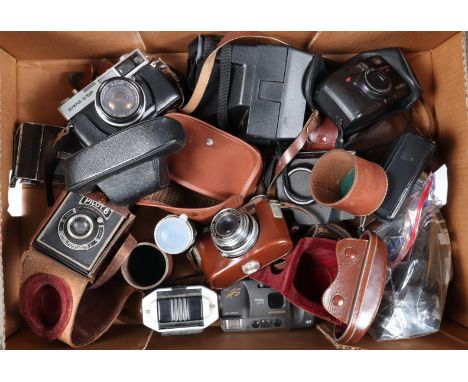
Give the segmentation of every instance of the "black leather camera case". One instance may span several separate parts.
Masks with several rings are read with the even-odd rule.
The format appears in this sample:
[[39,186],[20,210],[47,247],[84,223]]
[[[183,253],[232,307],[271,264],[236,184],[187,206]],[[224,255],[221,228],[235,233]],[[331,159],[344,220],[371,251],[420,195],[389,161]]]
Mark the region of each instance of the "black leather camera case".
[[170,155],[180,150],[185,144],[185,134],[181,124],[173,119],[163,117],[146,120],[123,130],[104,139],[93,145],[85,148],[63,162],[66,186],[70,191],[84,193],[93,191],[96,187],[106,194],[110,201],[122,205],[129,204],[143,196],[153,193],[169,185],[169,175],[166,158]]

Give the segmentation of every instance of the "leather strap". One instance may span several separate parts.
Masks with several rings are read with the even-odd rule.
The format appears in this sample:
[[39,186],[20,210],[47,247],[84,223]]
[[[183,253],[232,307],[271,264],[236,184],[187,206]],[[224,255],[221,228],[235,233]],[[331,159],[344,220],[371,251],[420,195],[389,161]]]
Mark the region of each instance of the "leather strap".
[[322,297],[322,303],[326,310],[334,317],[347,325],[345,327],[335,326],[335,340],[340,343],[356,343],[365,335],[376,315],[384,292],[387,258],[387,253],[385,244],[374,232],[366,231],[360,239],[344,239],[337,242],[336,252],[338,267],[338,273],[334,281],[325,292]]
[[81,347],[95,341],[105,333],[124,308],[128,300],[137,294],[142,298],[142,293],[132,288],[127,284],[117,279],[113,278],[99,288],[91,289],[87,288],[89,280],[38,251],[31,248],[23,256],[21,262],[21,277],[20,306],[21,310],[33,332],[50,340],[59,339],[73,347]]
[[271,198],[274,198],[276,193],[275,185],[278,177],[290,162],[299,152],[304,146],[309,138],[310,134],[319,126],[320,118],[317,110],[314,110],[305,124],[299,135],[296,138],[291,144],[283,153],[280,157],[276,165],[274,174],[272,180],[266,194]]
[[204,63],[194,90],[190,99],[184,107],[180,111],[186,114],[191,114],[197,107],[201,101],[208,85],[216,60],[217,54],[222,47],[231,42],[242,39],[243,41],[254,42],[267,41],[274,44],[288,45],[288,44],[274,37],[264,35],[258,32],[228,32],[219,43],[216,49],[212,51]]
[[310,133],[307,141],[305,145],[305,151],[326,151],[331,150],[336,147],[336,142],[339,136],[339,132],[338,127],[334,124],[332,120],[328,118],[324,118],[321,124],[314,130]]
[[136,239],[130,234],[122,245],[118,250],[105,270],[101,273],[93,284],[88,288],[95,289],[101,286],[110,280],[121,268],[137,244]]

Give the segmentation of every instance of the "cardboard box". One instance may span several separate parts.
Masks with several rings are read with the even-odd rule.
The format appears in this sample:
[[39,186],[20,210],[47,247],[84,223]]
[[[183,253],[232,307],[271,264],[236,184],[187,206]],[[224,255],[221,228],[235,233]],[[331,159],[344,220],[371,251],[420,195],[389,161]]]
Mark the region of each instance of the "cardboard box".
[[[24,121],[62,125],[66,123],[57,111],[60,101],[69,96],[71,90],[66,79],[68,72],[80,70],[83,64],[104,57],[117,57],[137,47],[152,55],[159,55],[179,70],[185,71],[187,45],[198,32],[1,32],[0,37],[0,163],[1,187],[0,243],[3,272],[0,266],[0,344],[9,349],[62,349],[67,347],[59,341],[48,342],[37,337],[30,332],[19,314],[18,305],[19,290],[18,267],[21,254],[27,247],[35,228],[46,212],[43,189],[31,187],[23,189],[23,216],[14,218],[8,214],[8,176],[12,162],[12,139],[16,121]],[[465,33],[461,32],[272,32],[271,35],[283,39],[296,47],[344,58],[364,50],[397,46],[403,49],[423,87],[425,101],[433,112],[438,128],[437,132],[439,152],[449,171],[449,203],[442,211],[447,220],[452,241],[454,276],[450,286],[442,329],[433,335],[405,341],[377,342],[368,336],[357,346],[369,349],[468,349],[468,245],[466,196],[468,192],[468,131],[466,53]],[[152,335],[146,327],[117,324],[90,348],[127,349],[322,349],[344,348],[332,342],[327,325],[319,325],[316,330],[250,334],[224,334],[218,327],[211,327],[202,334],[192,337],[162,337],[156,333]]]

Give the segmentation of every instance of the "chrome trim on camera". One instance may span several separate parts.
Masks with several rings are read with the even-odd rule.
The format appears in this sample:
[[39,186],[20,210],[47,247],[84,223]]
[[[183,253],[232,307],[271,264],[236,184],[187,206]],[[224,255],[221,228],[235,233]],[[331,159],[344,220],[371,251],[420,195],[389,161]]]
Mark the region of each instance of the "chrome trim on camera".
[[[69,120],[86,107],[95,101],[97,91],[101,85],[103,81],[115,77],[130,77],[144,66],[151,62],[140,50],[136,49],[123,57],[120,61],[80,91],[65,101],[59,108],[59,112],[63,115],[66,120]],[[120,63],[135,53],[142,57],[142,63],[136,67],[124,76],[123,76],[115,69]]]

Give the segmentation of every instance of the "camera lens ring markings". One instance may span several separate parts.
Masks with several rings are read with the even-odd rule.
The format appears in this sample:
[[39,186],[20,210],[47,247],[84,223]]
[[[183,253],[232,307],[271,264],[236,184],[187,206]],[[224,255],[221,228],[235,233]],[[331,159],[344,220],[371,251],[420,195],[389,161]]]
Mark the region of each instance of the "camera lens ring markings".
[[[75,214],[67,221],[66,228],[68,235],[75,239],[83,240],[89,237],[92,233],[94,228],[94,224],[91,218],[84,214]],[[87,232],[81,236],[79,233],[76,233],[76,225],[74,228],[74,224],[78,222],[83,222],[88,225],[86,226]]]
[[[365,86],[369,88],[370,90],[379,94],[385,94],[391,91],[392,87],[392,83],[389,77],[382,71],[377,69],[369,68],[364,72],[364,76]],[[380,86],[382,84],[385,86]]]
[[[210,228],[212,238],[215,245],[223,257],[233,258],[245,255],[255,244],[258,238],[259,232],[258,223],[254,217],[244,212],[230,208],[222,210],[216,214],[211,223]],[[230,228],[224,235],[218,229],[218,224],[223,222],[223,218],[230,215],[235,216],[237,225],[234,229]]]
[[[140,86],[134,81],[128,78],[122,77],[113,77],[103,82],[97,92],[95,100],[95,107],[98,114],[103,120],[112,125],[118,127],[124,127],[136,122],[141,118],[144,113],[146,104],[144,94]],[[125,112],[126,108],[130,111]],[[120,113],[116,111],[121,110]]]
[[[57,226],[57,230],[59,238],[63,245],[73,250],[82,251],[89,250],[99,244],[104,237],[105,231],[105,219],[99,214],[87,208],[72,208],[63,214],[60,219]],[[87,235],[82,236],[71,234],[69,228],[73,222],[73,220],[77,215],[81,219],[83,215],[87,217],[83,219],[87,222],[91,221],[92,228]],[[91,239],[83,243],[83,240],[87,239]]]

